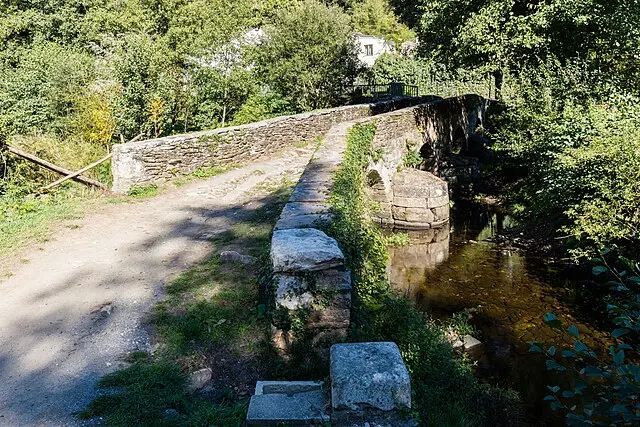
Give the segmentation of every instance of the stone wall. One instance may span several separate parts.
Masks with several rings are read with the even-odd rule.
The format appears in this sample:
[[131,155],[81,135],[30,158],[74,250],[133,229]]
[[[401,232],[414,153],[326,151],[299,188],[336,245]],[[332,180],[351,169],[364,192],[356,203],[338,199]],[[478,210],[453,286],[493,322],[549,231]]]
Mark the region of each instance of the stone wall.
[[117,192],[125,192],[134,186],[163,182],[176,176],[190,174],[200,168],[240,163],[265,157],[301,142],[309,141],[322,136],[335,124],[419,104],[435,97],[416,97],[414,98],[402,98],[375,103],[349,106],[275,118],[245,125],[212,130],[115,145],[113,149],[112,169],[113,179],[113,190]]

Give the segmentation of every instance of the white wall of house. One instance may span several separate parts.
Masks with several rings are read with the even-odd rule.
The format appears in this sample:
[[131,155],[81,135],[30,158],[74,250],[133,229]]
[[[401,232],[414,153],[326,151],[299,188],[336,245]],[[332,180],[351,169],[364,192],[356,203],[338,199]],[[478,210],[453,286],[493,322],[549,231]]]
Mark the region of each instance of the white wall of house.
[[368,67],[372,67],[379,56],[386,52],[393,52],[393,46],[387,42],[383,38],[357,33],[355,35],[359,47],[358,58],[360,61]]

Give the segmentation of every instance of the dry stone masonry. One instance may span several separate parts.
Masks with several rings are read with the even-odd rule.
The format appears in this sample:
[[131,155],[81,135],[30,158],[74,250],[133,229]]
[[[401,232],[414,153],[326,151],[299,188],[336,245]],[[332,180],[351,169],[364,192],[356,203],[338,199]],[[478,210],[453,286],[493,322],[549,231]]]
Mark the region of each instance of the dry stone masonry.
[[[412,98],[367,105],[358,105],[278,118],[248,125],[119,145],[113,148],[114,190],[124,192],[136,185],[155,183],[205,167],[238,163],[263,157],[299,142],[324,136],[324,141],[305,170],[274,228],[270,253],[274,271],[272,337],[274,345],[285,358],[300,339],[310,339],[310,349],[330,360],[331,378],[330,393],[321,382],[258,382],[247,415],[247,425],[322,425],[329,421],[335,426],[411,426],[415,423],[402,417],[411,406],[410,378],[396,343],[341,343],[346,340],[351,317],[351,274],[345,267],[346,261],[337,241],[321,231],[332,218],[328,202],[334,175],[343,160],[348,130],[356,123],[373,123],[377,126],[373,144],[374,154],[367,171],[367,193],[380,205],[375,217],[381,225],[432,232],[433,238],[425,253],[415,253],[415,262],[419,264],[437,263],[449,252],[441,249],[448,246],[449,183],[457,183],[461,175],[473,173],[468,163],[459,168],[450,155],[454,150],[471,152],[488,103],[479,96],[467,96],[424,103],[427,99]],[[421,170],[406,168],[404,162],[410,150],[419,151],[425,161]],[[227,253],[225,259],[243,262],[235,253]]]
[[[350,322],[351,296],[351,275],[344,267],[344,256],[336,241],[318,229],[332,219],[327,201],[334,174],[342,161],[346,145],[345,141],[347,129],[353,124],[349,122],[334,126],[326,135],[323,146],[317,150],[285,206],[277,223],[272,237],[271,252],[275,283],[275,309],[285,312],[286,316],[276,316],[272,330],[273,344],[285,357],[293,345],[301,339],[301,335],[311,335],[311,344],[320,354],[327,353],[331,344],[345,339]],[[293,317],[304,321],[305,331],[295,334],[287,320]]]
[[124,193],[134,186],[164,182],[177,176],[190,174],[202,167],[222,166],[260,159],[301,142],[309,142],[324,135],[333,125],[383,112],[418,104],[436,97],[416,97],[414,98],[402,98],[370,104],[355,105],[323,110],[289,116],[284,116],[244,125],[114,145],[113,149],[112,170],[114,191]]

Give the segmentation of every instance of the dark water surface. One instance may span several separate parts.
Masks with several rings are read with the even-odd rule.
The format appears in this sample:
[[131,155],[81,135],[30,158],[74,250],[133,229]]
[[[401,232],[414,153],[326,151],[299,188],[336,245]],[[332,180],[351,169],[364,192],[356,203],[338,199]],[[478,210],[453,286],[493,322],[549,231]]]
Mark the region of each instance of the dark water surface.
[[484,344],[470,356],[477,362],[476,374],[491,383],[514,389],[519,392],[535,425],[562,425],[562,418],[551,412],[543,399],[547,392],[546,386],[566,382],[567,378],[559,378],[546,371],[543,358],[528,351],[531,339],[557,345],[571,344],[567,337],[543,323],[544,313],[552,312],[567,324],[576,324],[584,342],[595,350],[605,350],[609,342],[608,326],[602,322],[603,316],[587,286],[588,275],[539,258],[526,257],[521,251],[491,242],[491,237],[509,226],[509,218],[493,212],[489,207],[458,202],[452,211],[452,224],[442,229],[411,233],[409,245],[389,248],[391,285],[416,302],[419,307],[435,318],[450,318],[453,313],[466,310],[471,314],[470,323],[476,330],[475,336]]

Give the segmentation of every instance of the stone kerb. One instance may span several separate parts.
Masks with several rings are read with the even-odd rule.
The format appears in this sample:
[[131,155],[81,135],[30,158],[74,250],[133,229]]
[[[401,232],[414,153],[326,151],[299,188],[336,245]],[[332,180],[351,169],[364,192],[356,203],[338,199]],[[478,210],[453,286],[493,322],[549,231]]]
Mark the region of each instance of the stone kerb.
[[[351,294],[351,275],[344,267],[344,256],[336,241],[317,228],[332,219],[328,202],[334,173],[342,162],[346,146],[346,135],[353,122],[347,122],[333,126],[326,136],[322,147],[318,149],[300,179],[283,210],[274,230],[272,238],[271,254],[275,283],[274,297],[276,310],[283,310],[290,317],[300,316],[304,323],[305,330],[311,334],[311,345],[321,353],[327,352],[330,345],[345,338],[350,324]],[[276,316],[277,320],[272,327],[272,336],[275,347],[284,355],[288,353],[292,345],[303,337],[295,335],[290,325],[276,323],[283,316]]]

